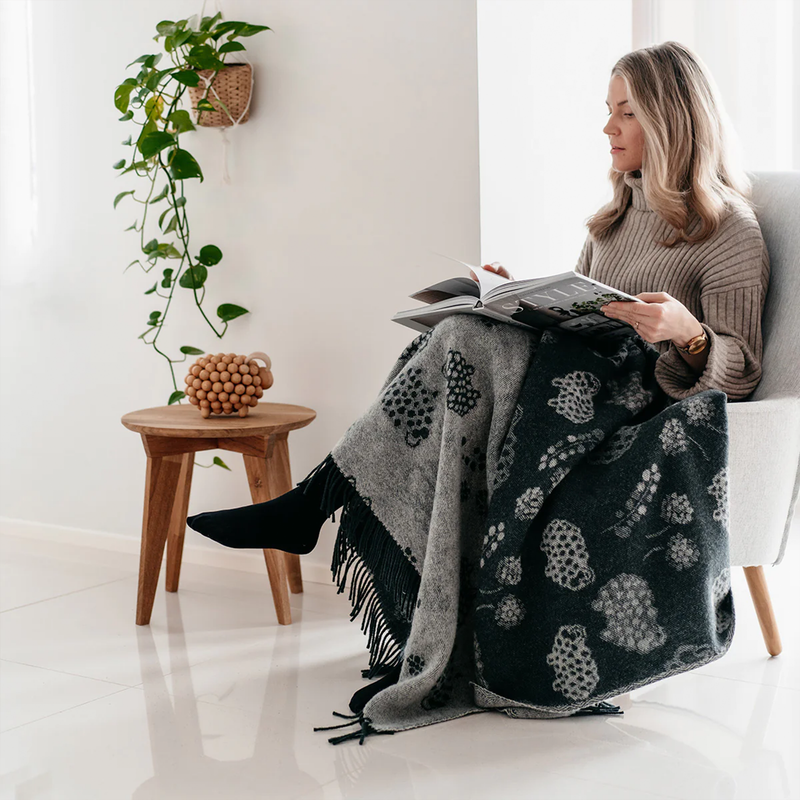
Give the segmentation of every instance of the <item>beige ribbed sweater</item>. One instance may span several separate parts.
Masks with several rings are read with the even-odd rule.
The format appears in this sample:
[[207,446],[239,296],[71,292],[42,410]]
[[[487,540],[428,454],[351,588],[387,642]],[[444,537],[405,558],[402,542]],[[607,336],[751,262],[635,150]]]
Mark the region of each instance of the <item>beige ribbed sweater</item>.
[[[631,201],[619,225],[601,241],[594,241],[588,234],[575,271],[632,295],[644,292],[665,292],[683,303],[698,320],[709,338],[708,360],[702,373],[696,374],[669,340],[653,344],[661,354],[655,366],[655,377],[662,389],[673,399],[681,399],[711,388],[725,391],[729,401],[742,400],[751,394],[760,380],[762,352],[761,320],[770,274],[769,256],[756,216],[747,210],[733,209],[727,211],[716,234],[704,242],[695,244],[681,242],[671,248],[656,244],[656,240],[667,238],[672,228],[648,206],[643,191],[641,173],[625,172],[624,181],[632,190]],[[697,218],[690,233],[701,223]]]

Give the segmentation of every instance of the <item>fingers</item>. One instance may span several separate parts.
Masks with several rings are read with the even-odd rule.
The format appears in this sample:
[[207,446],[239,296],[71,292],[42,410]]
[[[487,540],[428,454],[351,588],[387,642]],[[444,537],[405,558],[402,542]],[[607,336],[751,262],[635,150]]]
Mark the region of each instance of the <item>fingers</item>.
[[669,294],[662,292],[643,292],[633,296],[646,302],[665,302],[673,298]]

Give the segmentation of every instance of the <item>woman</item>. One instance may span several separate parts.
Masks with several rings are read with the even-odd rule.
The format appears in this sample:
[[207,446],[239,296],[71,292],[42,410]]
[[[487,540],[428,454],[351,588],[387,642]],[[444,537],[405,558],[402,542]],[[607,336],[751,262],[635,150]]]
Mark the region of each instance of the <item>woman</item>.
[[[580,338],[527,331],[468,315],[453,315],[413,341],[398,358],[373,406],[350,427],[323,462],[292,491],[266,503],[188,517],[190,527],[229,547],[275,548],[302,555],[314,548],[324,519],[343,506],[333,566],[341,591],[352,567],[353,618],[363,607],[373,670],[385,677],[357,692],[350,704],[363,735],[400,730],[494,707],[516,717],[619,712],[601,699],[719,658],[730,644],[734,626],[727,559],[727,401],[745,399],[761,377],[761,317],[769,276],[768,254],[748,197],[748,177],[732,163],[725,116],[710,77],[696,56],[675,41],[630,52],[616,63],[609,83],[605,132],[611,144],[613,200],[592,216],[576,270],[646,301],[607,303],[602,312],[633,325],[638,336],[618,350],[586,345]],[[672,613],[678,582],[692,612]],[[629,497],[619,492],[634,470],[637,487]],[[576,497],[595,510],[581,519]],[[535,650],[536,636],[547,640],[548,652]],[[697,611],[688,628],[675,619]]]

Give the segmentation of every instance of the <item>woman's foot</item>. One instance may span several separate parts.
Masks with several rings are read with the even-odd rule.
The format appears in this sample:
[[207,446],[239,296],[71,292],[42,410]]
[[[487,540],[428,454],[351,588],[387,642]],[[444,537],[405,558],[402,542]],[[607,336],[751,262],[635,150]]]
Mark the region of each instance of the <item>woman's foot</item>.
[[349,706],[351,711],[355,714],[360,714],[363,710],[369,700],[370,700],[381,691],[386,688],[397,683],[400,675],[402,664],[399,664],[394,667],[382,678],[355,692],[350,701]]
[[186,524],[194,530],[219,543],[232,548],[276,549],[300,555],[309,553],[316,546],[322,525],[329,514],[321,509],[325,480],[325,475],[319,471],[304,493],[304,486],[298,486],[280,496],[269,501],[233,509],[214,511],[187,517]]

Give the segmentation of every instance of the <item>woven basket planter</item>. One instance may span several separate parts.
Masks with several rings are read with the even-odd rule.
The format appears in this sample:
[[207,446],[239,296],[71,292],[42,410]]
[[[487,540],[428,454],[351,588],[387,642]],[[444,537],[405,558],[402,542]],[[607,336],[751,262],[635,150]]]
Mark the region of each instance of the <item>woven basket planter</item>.
[[[250,97],[252,68],[250,64],[237,64],[228,65],[220,70],[209,91],[208,99],[217,111],[195,112],[195,116],[200,119],[195,123],[204,127],[230,127],[234,124],[220,106],[214,91],[218,94],[220,100],[224,103],[234,120],[237,120],[247,106]],[[202,79],[198,87],[188,87],[192,107],[195,108],[206,92],[205,83]],[[196,70],[201,77],[209,80],[215,71],[208,69]],[[249,107],[237,124],[248,122],[250,112]]]

